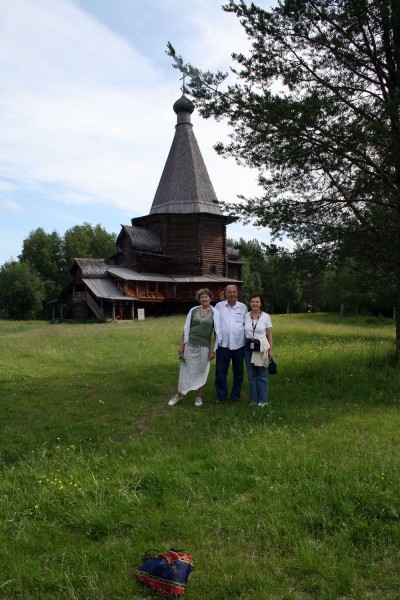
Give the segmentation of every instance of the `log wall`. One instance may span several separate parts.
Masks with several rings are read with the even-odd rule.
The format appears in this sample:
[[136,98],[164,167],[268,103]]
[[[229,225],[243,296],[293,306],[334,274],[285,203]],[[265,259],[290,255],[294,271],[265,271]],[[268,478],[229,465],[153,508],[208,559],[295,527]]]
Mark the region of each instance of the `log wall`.
[[164,255],[170,257],[166,273],[171,274],[192,276],[212,273],[225,277],[226,269],[226,260],[225,219],[212,215],[202,214],[174,214],[151,216],[140,219],[140,224],[157,233],[162,241]]
[[199,228],[200,238],[199,243],[199,247],[201,255],[202,275],[213,274],[220,276],[225,276],[226,272],[225,231],[226,230],[225,223],[222,219],[216,219],[205,215],[200,218]]

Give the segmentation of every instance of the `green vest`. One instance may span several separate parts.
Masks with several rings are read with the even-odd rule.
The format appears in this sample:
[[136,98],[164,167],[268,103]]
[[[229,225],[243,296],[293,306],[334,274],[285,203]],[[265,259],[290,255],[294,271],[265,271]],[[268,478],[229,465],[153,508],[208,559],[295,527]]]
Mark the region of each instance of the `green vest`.
[[189,334],[189,343],[196,346],[201,346],[210,347],[212,334],[214,327],[213,312],[211,308],[205,316],[201,316],[200,307],[198,310],[194,310],[191,317],[191,322]]

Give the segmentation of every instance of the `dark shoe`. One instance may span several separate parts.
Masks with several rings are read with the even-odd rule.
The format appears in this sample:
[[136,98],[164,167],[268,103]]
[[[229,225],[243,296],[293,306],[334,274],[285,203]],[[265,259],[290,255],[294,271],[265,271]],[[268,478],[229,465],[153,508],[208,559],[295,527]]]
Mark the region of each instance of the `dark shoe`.
[[225,401],[226,400],[222,398],[218,398],[215,402],[215,404],[223,404]]
[[232,397],[231,400],[233,403],[238,403],[240,402],[240,398],[238,397]]

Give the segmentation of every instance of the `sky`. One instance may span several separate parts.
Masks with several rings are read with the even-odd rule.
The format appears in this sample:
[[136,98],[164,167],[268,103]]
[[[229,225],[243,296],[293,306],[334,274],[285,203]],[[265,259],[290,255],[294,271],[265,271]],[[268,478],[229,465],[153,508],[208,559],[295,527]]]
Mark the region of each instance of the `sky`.
[[[119,233],[121,224],[130,224],[130,218],[148,214],[173,140],[177,118],[171,107],[181,94],[180,75],[165,52],[169,40],[186,61],[204,69],[229,71],[231,52],[247,50],[248,40],[236,17],[221,10],[220,0],[0,0],[0,181],[0,265],[21,253],[23,240],[39,226],[49,233],[55,230],[62,236],[68,228],[85,223],[100,224],[110,233]],[[253,196],[260,192],[257,183],[257,171],[240,166],[232,159],[220,158],[213,149],[215,142],[226,140],[229,130],[224,123],[204,119],[195,111],[192,116],[194,131],[219,201],[233,201],[237,195]],[[228,226],[228,237],[269,241],[268,231],[237,223]],[[267,8],[270,0],[260,0],[258,4]]]

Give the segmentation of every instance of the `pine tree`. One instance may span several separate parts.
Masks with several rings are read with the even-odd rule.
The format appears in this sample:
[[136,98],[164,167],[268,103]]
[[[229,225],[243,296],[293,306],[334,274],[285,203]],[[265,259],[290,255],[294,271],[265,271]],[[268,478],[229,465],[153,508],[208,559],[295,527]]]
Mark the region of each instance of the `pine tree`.
[[304,246],[315,249],[329,257],[336,254],[371,263],[377,278],[384,278],[395,291],[392,301],[396,308],[396,350],[400,357],[400,4],[397,0],[284,0],[269,11],[252,4],[231,1],[223,8],[238,17],[251,43],[249,55],[233,54],[235,82],[228,84],[225,74],[204,72],[184,62],[170,44],[168,51],[176,67],[190,75],[189,88],[203,117],[226,118],[233,129],[230,143],[217,145],[217,152],[260,169],[259,180],[265,191],[261,198],[243,198],[241,203],[229,208],[244,219],[270,228],[275,236],[285,234]]

